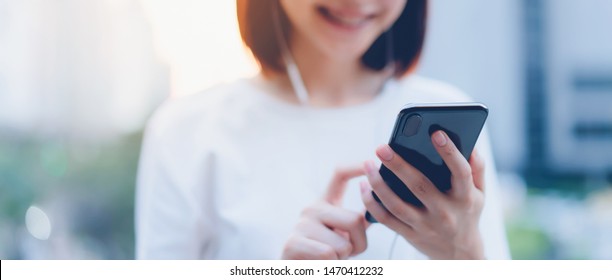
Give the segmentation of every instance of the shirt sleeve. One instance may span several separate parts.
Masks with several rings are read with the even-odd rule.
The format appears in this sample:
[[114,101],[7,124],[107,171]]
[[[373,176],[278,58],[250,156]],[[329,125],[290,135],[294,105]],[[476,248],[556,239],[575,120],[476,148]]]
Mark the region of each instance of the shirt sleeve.
[[496,168],[491,148],[487,129],[484,129],[482,134],[479,138],[477,145],[478,152],[485,162],[485,203],[483,211],[481,215],[480,223],[480,227],[484,245],[485,257],[488,259],[511,259],[506,235],[500,194],[499,185]]
[[147,126],[143,141],[137,179],[135,216],[136,254],[137,259],[196,259],[203,258],[214,234],[211,224],[211,212],[207,203],[211,198],[207,192],[209,186],[206,181],[209,162],[189,140],[198,138],[189,119],[178,116],[167,108],[162,108],[153,117]]

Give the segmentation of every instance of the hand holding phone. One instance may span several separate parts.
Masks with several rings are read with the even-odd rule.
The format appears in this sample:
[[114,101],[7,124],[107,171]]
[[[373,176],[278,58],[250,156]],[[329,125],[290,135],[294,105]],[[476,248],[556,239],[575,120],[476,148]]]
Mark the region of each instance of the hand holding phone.
[[486,107],[480,104],[453,104],[442,106],[421,105],[405,108],[399,115],[389,144],[377,148],[377,155],[383,164],[379,171],[372,161],[366,162],[365,167],[368,182],[362,182],[361,188],[362,198],[368,210],[368,216],[376,219],[405,238],[409,242],[432,259],[460,259],[485,258],[479,227],[479,222],[484,203],[484,161],[471,153],[487,115]]
[[[388,145],[407,162],[420,171],[442,192],[447,192],[451,187],[451,173],[448,167],[436,150],[431,141],[431,137],[433,133],[440,130],[445,132],[467,161],[472,152],[488,115],[488,109],[482,103],[457,103],[453,104],[410,104],[400,111]],[[383,164],[379,171],[386,184],[401,198],[406,202],[422,208],[422,203],[398,177]],[[367,220],[371,222],[377,222],[370,214],[366,213]],[[380,202],[377,196],[373,194],[375,199]]]

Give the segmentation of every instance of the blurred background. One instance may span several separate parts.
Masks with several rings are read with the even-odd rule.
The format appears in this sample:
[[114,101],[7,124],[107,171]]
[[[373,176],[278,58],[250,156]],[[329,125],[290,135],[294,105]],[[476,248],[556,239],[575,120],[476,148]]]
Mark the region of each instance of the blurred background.
[[[258,70],[242,46],[237,28],[235,1],[175,0],[0,0],[0,259],[128,259],[134,257],[133,203],[135,178],[143,128],[147,119],[163,100],[193,93],[215,84],[254,74]],[[453,83],[490,107],[491,115],[488,123],[500,172],[507,229],[513,259],[612,259],[612,32],[612,0],[468,0],[454,1],[432,0],[428,36],[419,73]]]

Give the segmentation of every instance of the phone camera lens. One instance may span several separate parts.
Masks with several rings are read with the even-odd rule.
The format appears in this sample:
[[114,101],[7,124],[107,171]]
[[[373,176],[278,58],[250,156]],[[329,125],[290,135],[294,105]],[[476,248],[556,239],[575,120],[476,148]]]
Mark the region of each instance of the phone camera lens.
[[414,114],[409,116],[407,118],[402,132],[404,136],[409,137],[416,135],[422,122],[422,117],[418,114]]

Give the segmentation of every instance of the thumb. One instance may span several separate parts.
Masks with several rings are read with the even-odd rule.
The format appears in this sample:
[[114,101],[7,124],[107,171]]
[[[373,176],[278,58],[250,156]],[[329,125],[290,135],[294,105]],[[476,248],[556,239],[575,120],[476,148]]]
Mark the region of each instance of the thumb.
[[338,205],[341,203],[346,187],[347,182],[351,179],[360,176],[365,175],[365,171],[361,165],[353,165],[355,166],[341,167],[337,168],[325,194],[324,199],[328,202],[333,205]]

